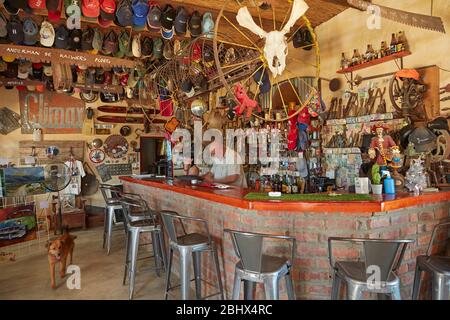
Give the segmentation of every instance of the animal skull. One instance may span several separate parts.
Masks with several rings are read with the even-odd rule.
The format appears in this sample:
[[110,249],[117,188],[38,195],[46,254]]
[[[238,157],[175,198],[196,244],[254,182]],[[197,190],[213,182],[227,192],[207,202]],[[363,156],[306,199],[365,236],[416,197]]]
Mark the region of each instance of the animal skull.
[[265,57],[268,62],[268,67],[271,71],[274,78],[282,74],[286,66],[286,57],[288,53],[287,41],[285,36],[296,22],[309,8],[304,0],[294,0],[290,17],[289,19],[281,31],[275,30],[267,33],[259,26],[255,23],[247,7],[240,8],[236,17],[238,22],[242,27],[246,28],[256,34],[265,39],[265,45],[263,51]]

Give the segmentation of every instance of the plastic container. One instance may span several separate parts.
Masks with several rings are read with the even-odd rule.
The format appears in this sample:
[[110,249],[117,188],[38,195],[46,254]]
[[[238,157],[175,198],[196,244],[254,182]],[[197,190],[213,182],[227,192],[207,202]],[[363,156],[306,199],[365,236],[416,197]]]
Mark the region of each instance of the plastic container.
[[383,184],[384,186],[384,193],[387,194],[395,194],[395,184],[394,179],[393,179],[390,177],[386,177],[384,180]]

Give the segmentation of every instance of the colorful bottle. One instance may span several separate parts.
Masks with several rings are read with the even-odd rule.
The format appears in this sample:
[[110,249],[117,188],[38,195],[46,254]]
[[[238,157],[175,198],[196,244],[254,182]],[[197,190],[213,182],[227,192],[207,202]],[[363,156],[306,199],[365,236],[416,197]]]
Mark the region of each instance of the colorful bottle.
[[392,33],[391,41],[390,46],[390,54],[393,54],[397,52],[397,46],[398,42],[396,38],[395,33]]
[[395,194],[395,184],[394,179],[393,179],[389,176],[388,176],[384,179],[383,183],[384,189],[384,193],[387,194]]

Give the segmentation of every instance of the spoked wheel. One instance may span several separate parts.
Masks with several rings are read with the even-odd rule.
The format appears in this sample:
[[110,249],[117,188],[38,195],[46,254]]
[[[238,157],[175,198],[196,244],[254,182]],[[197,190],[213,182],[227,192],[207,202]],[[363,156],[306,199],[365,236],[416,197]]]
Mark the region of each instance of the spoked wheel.
[[[312,98],[318,96],[317,90],[320,68],[319,48],[316,35],[306,15],[302,15],[298,19],[292,18],[292,10],[297,1],[290,3],[286,1],[273,1],[270,7],[263,8],[256,6],[254,1],[227,1],[220,11],[216,20],[213,44],[217,74],[227,92],[239,105],[239,100],[236,94],[236,85],[240,84],[250,99],[256,100],[263,111],[261,112],[254,108],[252,116],[272,123],[285,121],[295,116],[306,106]],[[264,47],[273,30],[286,30],[284,36],[289,43],[297,32],[304,35],[300,45],[290,53],[286,50],[284,40],[272,42],[278,49],[272,52]],[[288,61],[293,60],[308,73],[310,81],[306,81],[302,78],[294,79],[295,75],[289,67],[276,69],[284,64],[284,57]],[[254,28],[241,26],[235,14],[229,12],[236,12],[246,6],[252,17],[247,17],[247,21],[253,18]],[[260,38],[261,33],[270,35]]]
[[417,113],[417,108],[422,105],[423,100],[423,96],[422,85],[417,85],[413,79],[400,79],[394,75],[391,79],[389,83],[389,93],[392,104],[395,110],[401,114],[406,115],[411,115],[413,112]]

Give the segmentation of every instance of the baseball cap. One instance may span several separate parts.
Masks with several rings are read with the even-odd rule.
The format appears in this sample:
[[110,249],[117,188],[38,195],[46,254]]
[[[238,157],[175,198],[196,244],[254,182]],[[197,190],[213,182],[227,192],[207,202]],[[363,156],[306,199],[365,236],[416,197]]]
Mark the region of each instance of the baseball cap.
[[214,34],[214,22],[212,16],[213,15],[209,12],[205,12],[203,16],[202,23],[202,33],[208,38],[213,38]]
[[141,51],[142,55],[144,58],[149,57],[152,55],[153,45],[153,40],[149,37],[145,37],[141,45]]
[[163,38],[167,40],[171,40],[172,39],[174,34],[174,30],[172,26],[172,29],[165,29],[164,27],[162,28],[161,29],[161,34]]
[[55,32],[53,27],[52,24],[47,21],[43,21],[41,24],[40,35],[40,44],[46,47],[50,47],[53,46],[55,39]]
[[106,54],[115,54],[119,49],[118,45],[117,36],[113,30],[111,30],[105,37],[103,42],[103,46],[102,51]]
[[114,14],[116,9],[116,2],[113,0],[100,0],[100,16],[98,20],[99,24],[103,27],[106,27],[112,24],[113,21],[115,16]]
[[156,59],[160,59],[162,57],[163,49],[163,42],[161,38],[156,38],[153,42],[153,55]]
[[88,18],[98,18],[100,14],[100,5],[99,0],[82,0],[82,2],[81,7],[83,16],[87,17]]
[[31,68],[31,62],[27,61],[21,61],[19,64],[18,69],[17,78],[22,79],[24,79],[23,80],[28,78]]
[[149,6],[147,2],[143,0],[133,0],[132,4],[133,14],[133,25],[138,27],[142,27],[145,26],[147,20],[147,16],[149,11]]
[[53,71],[51,65],[44,65],[43,68],[43,72],[46,77],[52,77],[53,75]]
[[260,67],[255,73],[253,76],[254,81],[258,84],[259,84],[259,93],[263,94],[269,92],[271,87],[271,85],[269,75],[266,68]]
[[103,46],[103,35],[100,31],[99,29],[95,28],[94,31],[93,41],[92,43],[93,49],[97,51],[101,51]]
[[46,0],[28,0],[28,6],[32,9],[46,9]]
[[70,43],[69,45],[72,50],[77,50],[81,49],[82,31],[79,29],[74,29],[70,31]]
[[147,22],[148,26],[152,29],[158,29],[158,31],[161,27],[161,10],[158,5],[154,3],[150,3],[150,9],[147,18]]
[[137,34],[135,34],[132,41],[132,53],[134,57],[139,58],[140,58],[142,54],[141,51],[141,34],[139,33]]
[[191,37],[197,37],[201,35],[202,31],[202,25],[201,27],[202,18],[199,12],[197,10],[193,12],[189,21],[189,28],[191,35]]
[[60,24],[62,25],[59,25],[55,32],[55,47],[59,49],[67,49],[69,44],[69,33],[65,25],[64,24]]
[[33,63],[32,66],[32,74],[34,79],[38,80],[42,80],[43,71],[43,67],[42,63]]
[[187,26],[189,17],[186,11],[183,6],[181,6],[177,8],[177,12],[174,23],[174,26],[176,34],[180,36],[184,36],[186,34],[187,30]]
[[12,15],[17,15],[19,11],[19,9],[21,9],[27,13],[32,13],[31,9],[28,5],[28,0],[5,0],[3,4],[7,12]]
[[8,21],[2,12],[0,10],[0,38],[5,38],[8,34],[7,27]]
[[93,44],[92,46],[94,35],[94,31],[93,29],[88,27],[88,28],[85,29],[82,34],[81,45],[81,49],[84,51],[88,51],[93,50]]
[[164,44],[163,53],[164,58],[168,60],[171,60],[173,57],[173,48],[170,41],[166,41]]
[[164,29],[168,30],[172,30],[174,23],[174,21],[176,16],[176,12],[174,8],[169,4],[167,4],[162,12],[161,17],[161,25]]
[[116,19],[116,24],[123,27],[130,26],[134,25],[133,24],[133,12],[130,1],[128,0],[122,0],[117,6],[116,15],[115,13]]
[[23,23],[24,40],[24,44],[27,45],[34,45],[37,43],[39,30],[37,24],[30,18],[26,18]]
[[24,38],[23,27],[22,22],[15,17],[16,16],[11,16],[11,18],[7,25],[7,28],[9,40],[15,44],[20,44],[23,42]]
[[14,61],[15,59],[15,57],[13,56],[7,55],[3,55],[2,57],[3,61],[8,62],[6,63],[10,63]]
[[127,31],[126,30],[122,30],[118,38],[119,46],[119,50],[113,56],[121,58],[127,55],[129,50],[129,35]]
[[62,0],[46,0],[46,7],[48,11],[48,17],[49,21],[57,21],[61,18],[62,4]]

